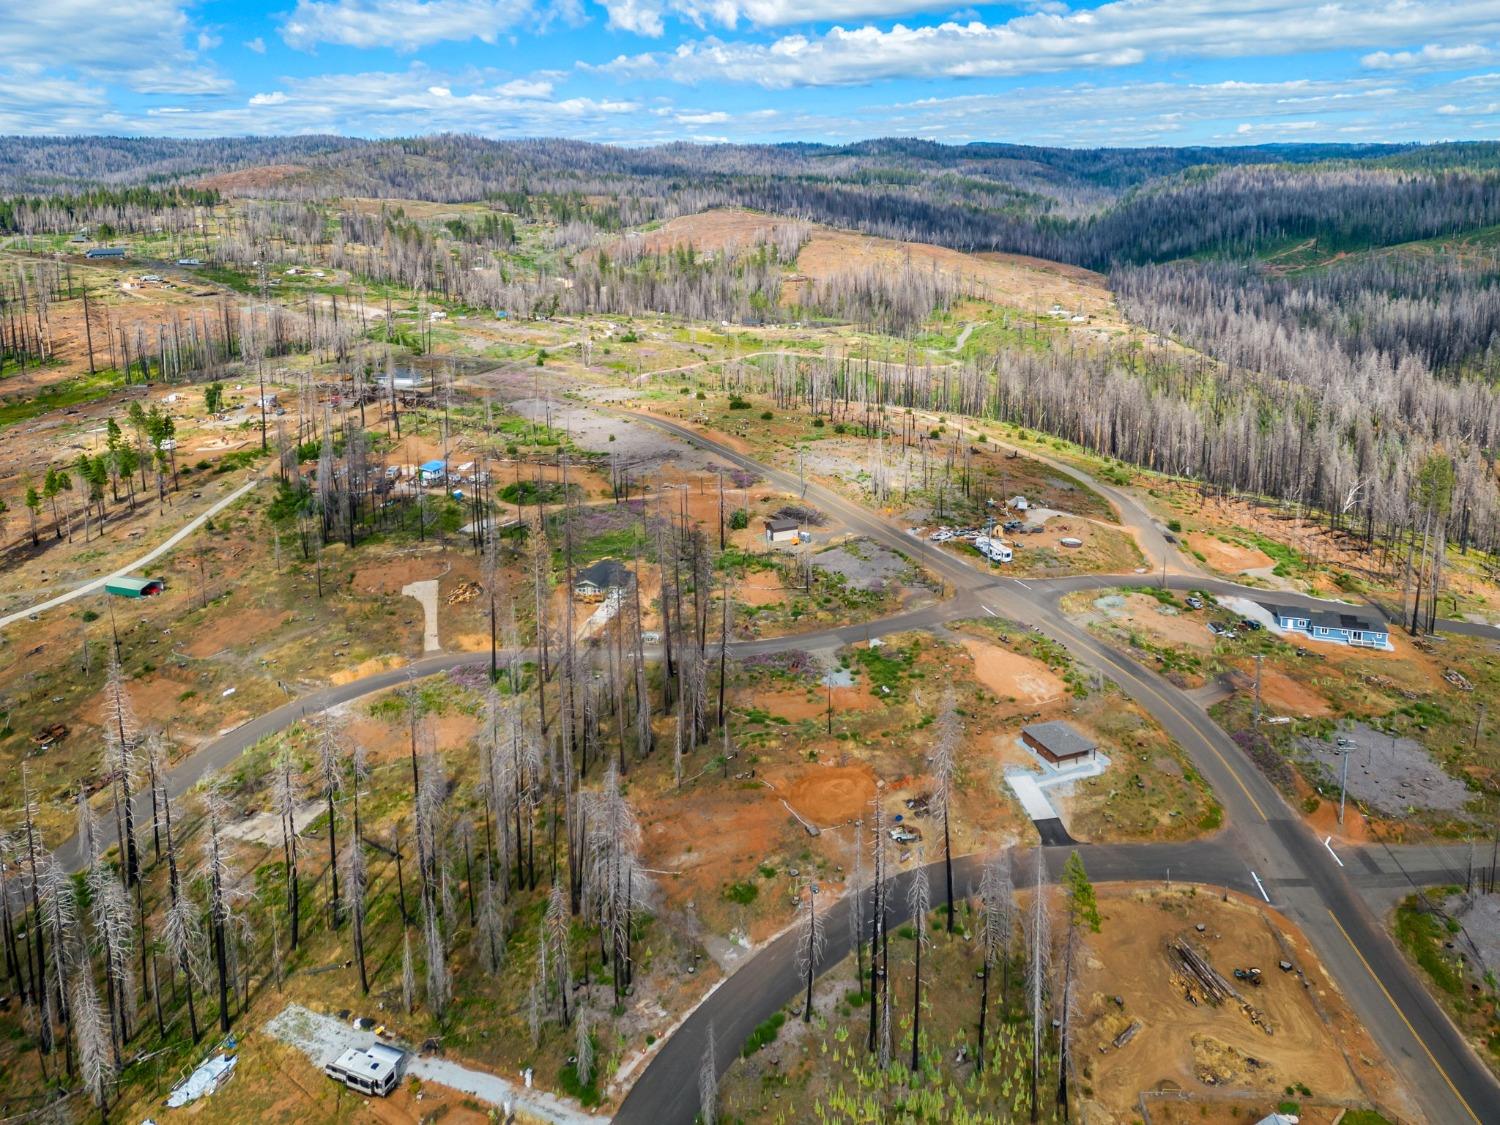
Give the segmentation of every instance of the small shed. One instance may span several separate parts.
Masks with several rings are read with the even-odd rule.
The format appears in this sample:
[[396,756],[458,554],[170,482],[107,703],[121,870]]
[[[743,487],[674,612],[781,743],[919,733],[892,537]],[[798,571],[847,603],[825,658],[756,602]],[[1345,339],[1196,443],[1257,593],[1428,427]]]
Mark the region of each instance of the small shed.
[[123,259],[125,255],[125,249],[120,247],[96,247],[86,251],[84,256],[88,259]]
[[800,525],[797,520],[788,518],[770,518],[765,521],[765,542],[770,543],[797,542],[799,537]]
[[1018,495],[1011,498],[1007,501],[1008,506],[1014,510],[1019,511],[1025,511],[1029,509],[1031,505],[1027,498],[1023,496]]
[[577,598],[587,601],[602,601],[609,595],[619,593],[629,589],[634,577],[632,573],[623,563],[613,559],[603,559],[581,570],[576,574],[574,582],[574,593]]
[[419,469],[423,482],[443,479],[445,473],[445,462],[439,458],[419,465]]
[[1058,720],[1044,722],[1031,724],[1022,728],[1021,736],[1024,743],[1054,765],[1064,764],[1096,755],[1097,745],[1079,732],[1069,723]]
[[371,1095],[384,1096],[390,1093],[400,1080],[407,1054],[400,1049],[381,1042],[376,1042],[364,1050],[353,1048],[347,1049],[336,1059],[325,1065],[325,1073],[352,1089]]
[[124,576],[107,578],[104,585],[105,592],[110,595],[134,599],[158,595],[165,590],[164,580],[159,578],[148,579]]

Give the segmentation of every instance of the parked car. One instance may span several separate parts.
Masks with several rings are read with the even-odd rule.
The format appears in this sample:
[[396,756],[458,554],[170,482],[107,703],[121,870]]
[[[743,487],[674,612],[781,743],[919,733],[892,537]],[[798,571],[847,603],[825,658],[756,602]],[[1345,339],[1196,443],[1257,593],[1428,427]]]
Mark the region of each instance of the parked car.
[[904,844],[921,841],[922,837],[920,832],[912,828],[904,826],[899,826],[889,831],[889,839],[898,844]]
[[1249,618],[1245,618],[1240,620],[1239,624],[1241,628],[1251,632],[1261,630],[1264,625],[1260,622]]
[[1198,610],[1204,608],[1205,603],[1202,598],[1195,596],[1188,596],[1185,600],[1186,606],[1192,610]]

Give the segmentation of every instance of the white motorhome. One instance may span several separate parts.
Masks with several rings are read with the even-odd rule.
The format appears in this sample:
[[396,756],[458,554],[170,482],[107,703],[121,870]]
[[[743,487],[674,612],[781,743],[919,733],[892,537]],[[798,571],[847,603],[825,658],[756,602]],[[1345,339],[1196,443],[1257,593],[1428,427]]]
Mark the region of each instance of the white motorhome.
[[326,1074],[352,1089],[369,1095],[386,1096],[397,1086],[405,1067],[406,1054],[402,1049],[376,1041],[366,1050],[351,1048],[324,1066]]

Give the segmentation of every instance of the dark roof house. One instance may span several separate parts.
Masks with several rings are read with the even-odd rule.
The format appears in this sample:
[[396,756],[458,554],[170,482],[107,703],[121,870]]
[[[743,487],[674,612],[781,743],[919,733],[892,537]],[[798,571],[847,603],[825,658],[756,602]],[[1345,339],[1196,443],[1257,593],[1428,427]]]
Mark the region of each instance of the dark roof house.
[[1021,732],[1023,742],[1053,764],[1057,764],[1092,755],[1097,751],[1097,744],[1087,738],[1068,723],[1056,720],[1026,725]]
[[634,578],[632,572],[620,561],[612,559],[603,559],[577,572],[574,582],[574,594],[581,597],[601,597],[611,592],[628,589]]

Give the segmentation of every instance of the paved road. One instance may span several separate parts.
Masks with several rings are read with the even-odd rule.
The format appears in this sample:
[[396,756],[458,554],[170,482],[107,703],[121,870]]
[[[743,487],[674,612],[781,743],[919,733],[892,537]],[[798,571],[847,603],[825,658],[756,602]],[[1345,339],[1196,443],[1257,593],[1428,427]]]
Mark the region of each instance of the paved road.
[[[709,1027],[713,1025],[720,1069],[725,1071],[739,1054],[739,1047],[761,1023],[806,989],[798,970],[798,934],[794,926],[744,961],[663,1043],[622,1102],[614,1118],[617,1125],[690,1125],[699,1110],[698,1077]],[[1190,844],[1100,846],[1087,849],[1086,861],[1091,878],[1096,882],[1162,878],[1233,886],[1253,893],[1253,888],[1239,885],[1244,867],[1226,846],[1199,842]],[[826,945],[819,972],[841,963],[853,949],[848,925],[853,896],[846,896],[823,908]],[[1019,888],[1033,883],[1038,857],[1046,864],[1046,878],[1055,882],[1071,849],[1049,849],[1015,853],[1012,859],[1014,881]],[[954,893],[961,901],[977,890],[984,857],[972,855],[954,858]],[[910,920],[905,892],[917,868],[896,873],[890,884],[888,925],[893,929]],[[925,865],[936,903],[942,899],[943,866],[940,861]],[[864,891],[866,916],[871,909],[868,889]]]
[[[1258,770],[1195,702],[1152,670],[1106,646],[1062,614],[1056,603],[1067,588],[1086,588],[1089,582],[999,581],[930,544],[913,537],[828,488],[767,466],[671,421],[633,413],[637,420],[661,428],[832,512],[852,530],[913,556],[985,611],[1033,626],[1065,645],[1077,659],[1108,674],[1178,742],[1207,779],[1228,814],[1229,827],[1220,835],[1245,872],[1255,872],[1270,899],[1298,922],[1361,1019],[1403,1077],[1430,1121],[1500,1121],[1500,1085],[1421,985],[1349,877]],[[692,1020],[672,1038],[689,1040],[681,1049],[669,1042],[643,1073],[622,1108],[621,1120],[670,1123],[692,1119],[682,1091],[692,1088],[701,1047],[693,1046]],[[692,1017],[723,1023],[722,1042],[733,1043],[749,993],[784,983],[776,953],[763,971],[762,954],[741,967]],[[1223,582],[1228,590],[1253,596],[1255,592]],[[1090,867],[1103,848],[1089,848]],[[1204,578],[1187,578],[1184,584],[1204,586]],[[1114,577],[1099,582],[1120,585]]]
[[100,590],[109,579],[131,574],[148,566],[195,532],[207,521],[254,489],[259,482],[259,478],[254,478],[213,504],[205,511],[183,526],[159,546],[112,573],[87,582],[63,594],[0,618],[0,630],[19,621]]
[[[283,730],[308,717],[409,681],[467,666],[488,667],[488,651],[431,654],[398,667],[371,674],[347,683],[318,689],[252,719],[186,755],[168,771],[164,785],[172,799],[182,796],[207,776],[231,765],[240,755],[262,739]],[[806,651],[823,651],[884,635],[918,629],[929,630],[954,617],[976,612],[975,608],[958,598],[932,606],[888,617],[866,624],[841,626],[785,637],[732,642],[729,650],[736,658],[797,648]],[[86,861],[79,838],[74,834],[55,853],[66,871],[80,871]],[[137,793],[134,800],[138,823],[150,815],[149,793]],[[509,660],[509,653],[501,653],[501,661]]]
[[[1255,890],[1260,888],[1301,924],[1336,980],[1434,1121],[1500,1120],[1500,1088],[1412,975],[1360,892],[1408,885],[1412,872],[1451,879],[1451,858],[1438,851],[1412,855],[1405,875],[1397,852],[1375,858],[1359,852],[1357,869],[1343,868],[1285,806],[1277,792],[1193,701],[1154,672],[1104,645],[1062,615],[1057,603],[1068,590],[1153,581],[1143,575],[1037,581],[999,578],[908,534],[832,491],[810,482],[804,492],[813,503],[836,513],[851,529],[914,556],[952,587],[953,596],[945,602],[864,625],[850,625],[796,636],[734,643],[735,655],[830,648],[897,631],[932,629],[945,621],[988,613],[1033,625],[1063,643],[1082,661],[1107,673],[1156,718],[1195,761],[1228,811],[1230,827],[1214,841],[1152,847],[1086,845],[1090,872],[1099,880],[1171,877]],[[712,1019],[722,1043],[737,1043],[796,991],[794,952],[783,938],[755,956],[714,992],[654,1057],[623,1104],[621,1121],[689,1122],[696,1110],[696,1079],[703,1033]],[[489,661],[486,652],[430,655],[405,666],[311,693],[248,722],[189,755],[168,774],[167,789],[177,796],[263,738],[310,715],[418,677]],[[792,493],[803,489],[795,477],[752,460],[673,422],[637,416],[767,478]],[[1218,580],[1169,575],[1169,585],[1253,596],[1262,592]],[[849,939],[835,903],[830,919],[829,965],[840,959]],[[58,850],[67,869],[76,870],[82,859],[76,838]],[[972,858],[955,870],[963,894],[976,876]],[[1048,854],[1049,870],[1062,860],[1059,852]],[[727,1067],[735,1052],[725,1050],[721,1062]],[[1315,601],[1278,593],[1277,599]]]

